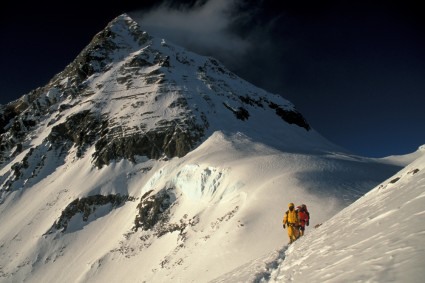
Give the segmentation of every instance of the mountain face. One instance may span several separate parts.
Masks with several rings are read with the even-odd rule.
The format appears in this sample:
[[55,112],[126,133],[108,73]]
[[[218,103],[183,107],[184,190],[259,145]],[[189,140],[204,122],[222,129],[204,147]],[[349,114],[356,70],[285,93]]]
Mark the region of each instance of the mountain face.
[[[114,20],[103,31],[96,35],[92,41],[66,69],[51,80],[49,84],[30,93],[19,100],[2,107],[0,125],[2,129],[1,144],[3,164],[11,160],[10,155],[14,156],[32,147],[27,144],[32,140],[28,134],[36,128],[44,127],[50,134],[44,138],[50,149],[68,152],[71,147],[77,147],[79,156],[83,154],[88,147],[95,145],[96,150],[93,154],[93,162],[99,167],[109,164],[111,160],[127,159],[132,160],[138,155],[156,159],[166,156],[170,158],[183,156],[198,145],[209,134],[228,124],[230,131],[239,126],[235,120],[246,121],[252,119],[259,119],[257,112],[273,113],[281,122],[294,124],[308,131],[311,127],[289,102],[277,96],[273,96],[245,82],[230,72],[216,60],[199,56],[167,43],[163,40],[151,38],[146,32],[142,32],[133,20],[123,15]],[[8,186],[12,188],[12,179]]]
[[388,161],[383,162],[350,155],[316,133],[289,101],[256,87],[236,76],[215,59],[201,56],[147,34],[128,15],[120,15],[95,37],[77,58],[47,84],[0,108],[0,254],[0,278],[11,281],[111,282],[158,281],[181,280],[187,282],[206,282],[286,243],[285,231],[281,232],[281,218],[288,202],[307,203],[319,224],[401,168]]

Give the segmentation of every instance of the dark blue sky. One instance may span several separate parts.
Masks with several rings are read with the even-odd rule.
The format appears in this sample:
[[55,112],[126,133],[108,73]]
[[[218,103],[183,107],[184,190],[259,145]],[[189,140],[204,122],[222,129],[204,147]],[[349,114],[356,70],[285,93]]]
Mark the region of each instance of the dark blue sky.
[[[214,56],[243,78],[271,92],[278,93],[293,102],[314,128],[330,140],[357,154],[375,157],[412,152],[425,141],[425,9],[415,1],[402,1],[398,4],[386,3],[395,1],[269,1],[227,1],[221,0],[187,1],[168,1],[174,4],[159,8],[157,4],[165,1],[121,1],[114,5],[68,3],[68,6],[43,4],[39,2],[21,7],[17,4],[11,4],[3,9],[5,15],[0,20],[0,103],[5,104],[44,84],[75,58],[97,32],[103,29],[110,20],[124,12],[136,17],[149,32],[162,36],[201,54]],[[200,21],[195,15],[201,14],[206,16]]]

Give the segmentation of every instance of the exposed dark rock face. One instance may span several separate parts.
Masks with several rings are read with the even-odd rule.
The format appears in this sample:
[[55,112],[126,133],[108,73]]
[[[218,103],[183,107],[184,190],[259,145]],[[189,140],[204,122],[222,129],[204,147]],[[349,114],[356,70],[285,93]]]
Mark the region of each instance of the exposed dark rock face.
[[107,123],[102,121],[99,117],[97,117],[89,111],[83,111],[67,118],[65,122],[57,125],[53,127],[51,132],[47,139],[57,148],[61,147],[70,148],[74,144],[77,146],[78,150],[77,156],[81,156],[85,148],[95,143],[95,142],[105,128]]
[[87,222],[92,214],[101,206],[110,205],[110,211],[122,205],[127,201],[135,199],[126,195],[122,196],[118,194],[119,195],[109,195],[105,196],[101,195],[94,195],[79,199],[76,199],[67,206],[62,212],[60,218],[56,221],[48,232],[48,234],[61,229],[61,232],[65,232],[71,219],[77,214],[81,214],[82,221]]
[[242,107],[238,107],[237,109],[232,108],[232,107],[225,103],[223,103],[224,106],[234,114],[237,119],[244,121],[248,119],[250,115],[248,111],[246,109]]
[[23,169],[27,169],[29,166],[28,160],[31,155],[33,154],[34,150],[35,149],[31,149],[29,152],[23,159],[20,163],[15,163],[12,167],[14,174],[14,175],[17,180],[22,174],[21,170]]
[[[37,177],[38,173],[43,169],[46,157],[47,148],[42,145],[31,149],[27,152],[22,160],[13,164],[11,167],[11,171],[1,176],[0,177],[0,184],[3,184],[0,188],[0,193],[3,191],[12,191],[21,187],[26,186],[23,184],[31,184],[31,180]],[[50,168],[51,171],[55,169]],[[17,147],[20,148],[19,144]]]
[[5,105],[7,106],[0,106],[0,134],[2,134],[6,131],[5,127],[9,124],[9,120],[10,121],[20,113],[18,112],[17,112],[15,108],[10,105]]
[[263,99],[253,99],[247,95],[245,96],[239,96],[239,99],[245,104],[247,104],[251,106],[257,106],[263,108],[264,108],[263,101]]
[[156,130],[145,132],[140,128],[136,133],[124,135],[116,134],[121,129],[114,129],[101,136],[97,141],[95,145],[96,151],[94,154],[95,164],[99,167],[109,164],[111,160],[118,160],[123,158],[134,161],[135,156],[145,156],[151,159],[158,159],[162,157],[182,157],[195,147],[204,134],[204,130],[200,127],[188,122],[184,124],[173,121],[163,121],[165,122],[157,127]]
[[116,51],[125,48],[130,48],[127,44],[127,39],[115,29],[120,25],[120,21],[125,21],[126,28],[128,29],[128,35],[136,42],[141,45],[151,38],[148,34],[142,31],[137,24],[137,23],[129,19],[122,20],[122,17],[118,17],[113,21],[102,31],[95,36],[90,43],[77,57],[74,61],[65,68],[65,70],[57,75],[52,79],[51,84],[55,83],[63,79],[68,77],[72,78],[72,84],[78,85],[95,72],[104,71],[108,68],[108,65],[118,59],[118,58],[114,56]]
[[186,129],[190,123],[180,124],[174,121],[168,122],[165,121],[154,131],[145,132],[141,129],[131,134],[123,135],[120,126],[110,129],[109,121],[97,117],[88,111],[84,111],[76,114],[68,118],[64,123],[54,126],[48,140],[57,148],[64,148],[68,149],[75,145],[77,146],[78,150],[77,156],[81,156],[87,147],[95,144],[94,162],[96,166],[101,167],[108,164],[113,160],[119,160],[123,158],[134,161],[136,156],[145,156],[151,159],[158,159],[164,156],[171,158],[176,156],[181,157],[188,153],[197,143],[203,135],[203,128],[192,125],[193,128]]
[[26,109],[28,105],[20,100],[14,102],[4,106],[0,106],[0,164],[1,164],[10,160],[10,156],[8,156],[8,151],[17,145],[16,151],[12,154],[12,158],[13,157],[22,151],[22,142],[26,136],[27,132],[37,125],[37,116],[33,116],[22,114],[22,109]]
[[[169,189],[164,189],[153,195],[151,195],[153,191],[149,191],[143,195],[140,202],[137,207],[138,209],[138,213],[135,219],[135,223],[134,230],[138,230],[140,228],[143,230],[152,230],[154,227],[158,228],[156,233],[162,235],[165,231],[161,231],[161,227],[156,227],[162,225],[159,223],[167,223],[169,219],[170,209],[176,200],[176,197],[174,193],[172,188],[167,188]],[[168,228],[172,228],[170,232],[177,230],[180,228],[172,226]]]
[[279,116],[285,121],[290,124],[295,124],[301,127],[306,129],[308,132],[311,128],[311,127],[300,113],[296,111],[291,111],[285,110],[278,105],[270,101],[269,106],[271,109],[275,109],[277,115]]

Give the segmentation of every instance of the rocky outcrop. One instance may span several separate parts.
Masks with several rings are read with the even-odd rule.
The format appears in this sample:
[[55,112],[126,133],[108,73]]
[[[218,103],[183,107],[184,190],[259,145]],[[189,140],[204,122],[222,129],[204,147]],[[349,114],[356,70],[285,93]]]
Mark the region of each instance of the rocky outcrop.
[[65,232],[71,219],[77,215],[80,215],[81,221],[86,222],[89,220],[90,216],[94,214],[98,208],[102,206],[109,205],[108,210],[109,212],[124,204],[125,202],[131,200],[135,199],[126,195],[115,195],[111,194],[106,196],[100,195],[95,195],[82,198],[76,199],[69,204],[62,212],[59,218],[52,226],[47,233],[52,233],[58,231]]
[[[30,149],[25,155],[21,161],[15,163],[11,166],[11,170],[6,173],[0,177],[0,194],[3,190],[3,192],[11,191],[31,185],[32,181],[37,177],[39,172],[43,169],[45,163],[46,157],[47,148],[43,145]],[[48,168],[48,170],[55,170],[52,168]]]
[[65,122],[57,125],[53,127],[47,139],[56,148],[62,147],[69,148],[74,145],[78,148],[77,156],[80,157],[84,152],[85,148],[94,144],[102,133],[102,130],[105,130],[107,125],[107,121],[102,121],[102,119],[89,111],[84,111],[75,114],[67,118]]
[[67,118],[65,122],[59,124],[53,127],[47,139],[55,149],[59,149],[62,151],[67,151],[73,146],[77,147],[77,157],[81,157],[89,146],[95,145],[95,152],[93,155],[94,164],[99,168],[110,163],[113,160],[127,159],[134,162],[136,156],[145,156],[151,159],[158,159],[164,157],[181,157],[185,155],[196,146],[204,134],[204,129],[191,122],[173,121],[164,121],[158,124],[158,128],[147,132],[143,131],[143,125],[137,130],[130,133],[126,133],[125,129],[115,125],[111,125],[107,117],[100,117],[89,111],[85,111],[75,114]]
[[[275,110],[275,114],[279,116],[282,120],[290,124],[294,124],[305,129],[308,131],[312,128],[310,126],[302,115],[302,114],[293,109],[286,109],[271,101],[269,101],[265,98],[260,98],[256,99],[248,96],[247,95],[243,96],[238,96],[241,103],[254,107],[264,108],[264,104],[268,105],[268,107]],[[236,118],[244,121],[249,119],[250,115],[247,109],[241,106],[237,108],[231,107],[228,103],[223,103],[224,106],[234,114]]]
[[60,73],[51,80],[50,85],[70,77],[73,85],[78,85],[95,72],[105,71],[112,62],[120,60],[122,56],[126,56],[127,52],[121,55],[116,53],[124,50],[131,51],[132,46],[140,46],[147,42],[151,37],[147,33],[142,31],[136,22],[124,14],[118,17],[108,24],[106,28],[97,34],[83,51],[78,55],[74,61],[70,64]]
[[123,158],[134,161],[136,156],[145,156],[151,159],[159,159],[163,157],[181,157],[185,155],[196,146],[204,135],[204,129],[189,122],[183,124],[178,121],[164,121],[154,130],[144,132],[142,128],[130,134],[122,134],[121,128],[115,128],[107,132],[98,139],[95,145],[96,150],[93,156],[97,167],[101,167],[110,163],[111,160],[118,160]]
[[280,116],[283,120],[290,124],[294,124],[307,130],[308,132],[311,128],[311,127],[300,113],[294,110],[286,110],[281,107],[278,105],[272,102],[270,102],[268,106],[272,109],[274,109],[276,113],[276,115]]
[[178,230],[185,229],[177,224],[170,224],[169,222],[170,208],[174,205],[176,200],[176,196],[172,187],[167,189],[163,189],[156,193],[157,194],[151,195],[154,191],[149,191],[143,195],[140,202],[137,207],[138,213],[136,217],[134,222],[135,226],[134,226],[133,230],[137,231],[139,229],[146,230],[154,230],[154,233],[159,237],[164,234]]
[[223,103],[224,106],[234,114],[237,119],[244,121],[248,119],[250,115],[248,111],[246,109],[242,107],[238,107],[237,109],[232,108],[232,107],[225,103]]
[[111,127],[109,120],[105,116],[104,118],[98,117],[89,111],[84,111],[71,116],[64,122],[53,127],[51,133],[48,137],[48,141],[56,148],[65,148],[69,149],[74,145],[78,148],[77,157],[82,156],[86,148],[95,144],[95,152],[93,155],[95,165],[99,168],[110,163],[113,160],[127,159],[134,162],[136,156],[145,156],[151,159],[158,159],[165,156],[171,158],[176,156],[181,157],[188,153],[199,141],[203,135],[203,129],[192,124],[193,128],[187,129],[188,125],[178,124],[178,121],[165,121],[155,130],[144,132],[142,124],[139,130],[126,134],[124,130],[120,127]]

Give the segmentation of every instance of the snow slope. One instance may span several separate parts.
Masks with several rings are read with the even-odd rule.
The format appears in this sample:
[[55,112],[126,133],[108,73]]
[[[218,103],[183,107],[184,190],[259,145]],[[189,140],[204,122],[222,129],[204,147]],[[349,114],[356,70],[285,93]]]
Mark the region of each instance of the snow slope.
[[[1,141],[0,163],[0,282],[210,282],[247,266],[257,270],[264,270],[264,263],[273,268],[279,261],[268,259],[283,255],[282,247],[288,240],[281,226],[281,220],[289,202],[308,205],[313,218],[306,234],[313,234],[311,226],[326,221],[401,168],[400,164],[350,155],[324,138],[310,127],[289,101],[249,84],[230,72],[216,60],[200,56],[146,34],[125,14],[110,23],[68,67],[45,86],[0,109]],[[259,278],[257,272],[244,272],[249,277]]]
[[289,248],[280,258],[280,265],[265,277],[269,278],[268,282],[423,282],[425,254],[425,154],[371,191],[321,226],[316,230],[309,233]]
[[375,160],[379,160],[382,162],[387,162],[391,164],[402,166],[405,166],[411,163],[423,155],[425,151],[425,145],[421,145],[416,151],[409,154],[401,155],[395,155],[377,159]]

